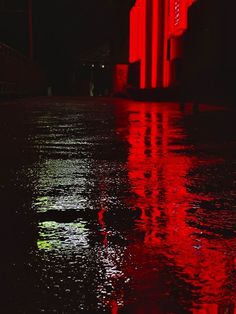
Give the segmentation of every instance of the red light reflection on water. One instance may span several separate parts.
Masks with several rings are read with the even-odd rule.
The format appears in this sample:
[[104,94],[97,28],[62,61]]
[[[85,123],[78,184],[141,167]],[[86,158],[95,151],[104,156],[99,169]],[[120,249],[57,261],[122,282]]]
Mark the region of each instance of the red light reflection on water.
[[[129,144],[129,151],[127,163],[128,176],[132,192],[136,195],[135,201],[131,201],[134,210],[138,208],[140,215],[136,222],[137,229],[143,236],[143,243],[138,245],[128,245],[128,252],[133,257],[133,265],[146,265],[147,269],[142,269],[141,273],[136,271],[132,266],[124,268],[124,274],[133,279],[137,300],[144,294],[147,299],[147,304],[137,303],[138,313],[167,313],[161,309],[155,310],[150,308],[154,297],[158,301],[161,296],[154,290],[157,284],[154,279],[157,267],[155,256],[160,253],[167,258],[180,270],[187,284],[196,288],[198,297],[196,301],[191,302],[192,306],[191,313],[195,314],[236,313],[235,306],[235,297],[228,286],[232,270],[235,268],[233,257],[226,252],[233,244],[233,240],[221,239],[211,239],[203,236],[200,230],[188,224],[188,214],[187,210],[191,208],[194,201],[203,199],[202,196],[195,195],[187,190],[188,180],[188,173],[199,160],[187,153],[189,148],[183,144],[185,136],[184,130],[179,123],[182,114],[177,105],[170,106],[135,103],[130,103],[127,107],[120,106],[117,110],[118,132]],[[99,213],[102,226],[103,210]],[[119,310],[114,307],[115,314]]]

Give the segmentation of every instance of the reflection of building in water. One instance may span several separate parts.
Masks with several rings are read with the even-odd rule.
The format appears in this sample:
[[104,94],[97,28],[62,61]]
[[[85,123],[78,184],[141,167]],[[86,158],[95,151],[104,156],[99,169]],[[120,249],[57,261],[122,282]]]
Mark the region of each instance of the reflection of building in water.
[[[162,227],[166,228],[166,223],[174,225],[173,232],[178,229],[179,231],[184,232],[182,226],[184,223],[185,209],[187,209],[189,204],[189,194],[186,190],[185,186],[186,180],[186,174],[191,165],[191,159],[182,154],[173,154],[169,150],[180,149],[185,149],[183,147],[173,144],[183,137],[180,129],[171,127],[175,113],[157,111],[155,107],[149,109],[145,108],[130,115],[130,124],[128,140],[130,144],[130,152],[128,161],[129,177],[132,188],[138,197],[136,205],[141,210],[140,223],[140,228],[144,228],[146,232],[144,240],[146,244],[161,240],[158,235],[160,231],[159,225],[158,218],[165,222]],[[150,228],[146,229],[147,225],[153,226],[153,230]],[[182,236],[182,235],[176,232],[176,236]],[[180,203],[182,211],[178,209]],[[156,228],[159,230],[156,234]]]
[[[112,155],[112,160],[103,157],[99,159],[50,159],[40,164],[36,188],[37,194],[33,207],[42,219],[39,224],[38,255],[48,270],[56,268],[57,274],[52,280],[46,274],[41,276],[51,290],[63,287],[60,280],[65,280],[69,287],[73,286],[78,296],[88,292],[88,296],[85,301],[78,299],[79,306],[90,306],[90,297],[94,298],[97,309],[111,309],[112,313],[118,313],[119,307],[128,313],[178,313],[209,314],[234,313],[233,274],[235,266],[233,258],[233,240],[218,236],[206,230],[202,231],[188,222],[193,219],[201,228],[202,220],[189,212],[189,208],[201,211],[200,202],[204,197],[192,194],[187,186],[193,185],[187,174],[199,164],[210,163],[192,155],[188,145],[181,119],[182,113],[177,105],[130,103],[124,105],[119,101],[116,114],[117,126],[114,133],[125,145],[125,157],[121,160]],[[74,219],[73,212],[87,212],[88,216],[79,216]],[[131,311],[127,311],[126,305],[132,307]],[[123,184],[126,193],[121,193]],[[124,220],[119,220],[119,216],[124,216]],[[125,224],[130,218],[131,224]]]
[[[227,288],[227,283],[229,283],[234,261],[229,248],[233,244],[232,240],[220,239],[211,239],[211,235],[196,228],[190,226],[188,210],[192,208],[202,197],[193,194],[187,189],[188,181],[188,174],[198,160],[192,157],[188,147],[182,144],[185,138],[184,129],[176,123],[181,121],[181,114],[178,108],[134,103],[125,108],[120,108],[120,115],[125,116],[125,111],[128,118],[127,122],[129,130],[128,134],[124,134],[130,146],[128,161],[128,174],[132,191],[136,196],[133,204],[140,212],[140,217],[137,221],[138,230],[143,234],[143,246],[129,246],[129,252],[135,256],[135,265],[141,265],[146,262],[152,267],[161,267],[150,263],[153,257],[160,254],[173,261],[176,269],[181,269],[186,282],[192,285],[199,296],[197,303],[192,305],[200,308],[192,310],[194,314],[234,313],[233,298],[233,289]],[[129,276],[135,280],[146,282],[152,278],[147,278],[148,274],[137,274],[129,268]],[[146,261],[146,254],[150,254],[150,261]]]

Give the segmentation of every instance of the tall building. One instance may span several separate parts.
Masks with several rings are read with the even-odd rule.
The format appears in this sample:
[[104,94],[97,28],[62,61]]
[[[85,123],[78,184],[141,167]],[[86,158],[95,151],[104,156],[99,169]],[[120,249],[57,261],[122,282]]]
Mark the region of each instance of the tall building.
[[[182,49],[183,35],[188,26],[188,9],[193,4],[194,0],[137,0],[130,12],[130,45],[129,56],[131,84],[142,89],[149,88],[164,88],[178,85],[179,81],[179,69],[182,56]],[[138,73],[139,79],[131,79],[136,77]]]
[[192,95],[199,100],[214,102],[233,105],[236,99],[235,89],[236,65],[236,41],[234,40],[235,32],[235,6],[234,1],[208,0],[197,0],[195,4],[189,8],[188,17],[188,28],[185,33],[183,39],[184,44],[181,75],[182,77],[182,85],[186,94]]
[[[236,69],[236,41],[233,40],[235,31],[234,20],[234,1],[206,0],[136,0],[130,11],[130,25],[129,30],[130,34],[129,47],[129,86],[140,91],[142,95],[155,95],[163,89],[176,91],[180,91],[180,94],[174,94],[190,100],[217,102],[232,104],[236,101],[235,85]],[[150,94],[150,89],[155,93]]]

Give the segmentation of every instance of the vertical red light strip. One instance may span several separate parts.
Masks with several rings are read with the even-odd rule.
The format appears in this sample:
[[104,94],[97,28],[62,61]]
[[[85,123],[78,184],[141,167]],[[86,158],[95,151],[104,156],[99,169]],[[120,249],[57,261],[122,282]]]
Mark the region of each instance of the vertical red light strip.
[[132,44],[133,40],[133,17],[132,15],[133,11],[133,7],[130,11],[130,19],[129,34],[129,62],[132,62],[132,56],[133,42]]
[[170,0],[169,19],[170,17],[170,32],[171,34],[174,33],[175,16],[176,8],[175,10],[176,6],[176,0]]
[[151,84],[152,88],[156,88],[157,86],[157,75],[158,57],[158,43],[159,45],[158,39],[159,41],[158,34],[158,0],[153,0],[152,3],[152,24],[153,22],[152,29],[152,82]]
[[180,27],[182,29],[182,33],[187,29],[188,25],[188,2],[183,0],[180,3],[180,12],[181,16]]
[[129,61],[130,63],[135,62],[139,60],[139,19],[139,7],[136,5],[131,9],[130,14],[130,29],[129,48]]
[[130,15],[129,19],[130,17],[129,32],[129,62],[132,62],[132,39],[133,35],[132,20],[132,13],[133,9],[130,10]]
[[140,13],[140,27],[141,47],[140,46],[141,51],[140,77],[140,88],[142,88],[142,89],[146,87],[146,1],[148,0],[140,0],[140,9],[139,7]]
[[140,57],[140,43],[139,36],[140,32],[139,25],[139,10],[137,6],[136,5],[135,12],[135,36],[136,34],[135,41],[135,61],[138,61]]
[[164,47],[163,52],[164,50],[163,63],[163,87],[169,87],[170,83],[170,68],[169,61],[167,58],[168,48],[169,30],[169,0],[165,0],[164,7]]
[[130,12],[130,30],[129,47],[129,61],[132,62],[134,61],[134,56],[135,42],[135,38],[136,32],[134,20],[135,8],[133,7]]
[[137,31],[137,39],[138,43],[137,48],[138,48],[137,52],[138,60],[140,61],[142,57],[142,34],[143,30],[142,19],[142,8],[141,1],[143,0],[139,0],[136,5],[137,11],[137,25],[136,23]]

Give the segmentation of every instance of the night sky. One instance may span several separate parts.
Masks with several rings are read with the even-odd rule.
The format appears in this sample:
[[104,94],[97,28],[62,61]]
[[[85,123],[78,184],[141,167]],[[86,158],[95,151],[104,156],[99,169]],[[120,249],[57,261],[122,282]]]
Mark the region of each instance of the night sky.
[[47,59],[50,55],[57,56],[62,55],[68,57],[73,57],[77,54],[91,47],[96,47],[100,42],[107,41],[111,38],[112,32],[111,22],[112,20],[112,9],[110,1],[104,0],[102,6],[97,5],[98,1],[96,0],[77,1],[73,0],[68,1],[42,0],[34,3],[34,36],[35,52],[38,57],[42,56]]
[[[87,52],[96,51],[98,47],[105,44],[111,47],[115,45],[115,51],[128,50],[122,46],[122,41],[127,41],[127,33],[128,27],[127,23],[128,1],[124,1],[124,5],[121,0],[79,0],[60,0],[41,0],[34,2],[33,10],[34,32],[34,51],[35,59],[45,66],[51,75],[55,77],[68,75],[72,68],[78,61],[81,55],[85,56]],[[124,55],[122,62],[126,61]]]
[[[48,72],[50,76],[56,76],[61,75],[77,62],[80,56],[92,51],[96,51],[99,46],[106,44],[114,48],[114,55],[118,50],[118,62],[125,62],[128,54],[127,48],[128,28],[128,11],[134,1],[132,0],[40,0],[32,0],[33,6],[33,46],[34,60],[45,68]],[[0,29],[0,40],[19,50],[25,54],[28,53],[27,7],[27,0],[0,0],[0,10],[1,14]]]

